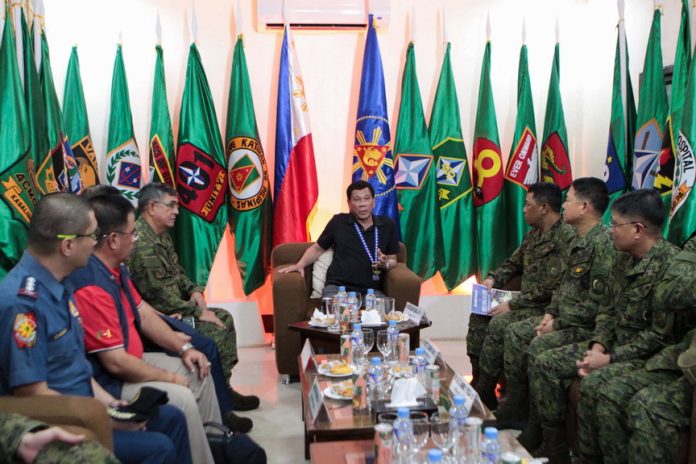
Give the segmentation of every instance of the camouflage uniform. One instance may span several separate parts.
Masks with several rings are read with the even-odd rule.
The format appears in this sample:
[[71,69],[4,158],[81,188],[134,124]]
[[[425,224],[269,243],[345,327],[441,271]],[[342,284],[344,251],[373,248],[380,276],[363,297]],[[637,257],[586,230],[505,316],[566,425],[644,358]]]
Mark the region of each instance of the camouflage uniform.
[[608,283],[611,300],[599,306],[593,337],[588,341],[571,344],[544,352],[537,359],[530,374],[532,394],[536,400],[546,442],[547,431],[563,430],[568,399],[567,388],[572,380],[578,377],[575,361],[583,359],[585,352],[593,342],[601,343],[611,355],[611,364],[593,372],[581,381],[581,400],[578,407],[578,421],[582,450],[590,460],[594,454],[592,450],[592,437],[596,437],[595,411],[600,391],[605,388],[608,380],[638,369],[644,365],[645,360],[673,341],[673,328],[672,319],[655,297],[655,287],[662,278],[669,263],[680,249],[660,239],[642,259],[637,260],[625,253],[619,254]]
[[[65,464],[82,463],[99,463],[118,464],[118,460],[105,448],[96,442],[86,441],[76,445],[70,445],[58,441],[54,441],[44,446],[33,462],[38,464],[45,463]],[[47,424],[40,422],[15,414],[0,413],[0,462],[18,462],[16,455],[21,439],[26,433],[39,431],[48,428]]]
[[527,367],[544,351],[587,339],[591,336],[598,307],[601,301],[606,301],[608,297],[608,280],[616,253],[607,228],[602,223],[598,223],[583,237],[576,237],[569,247],[569,253],[565,255],[566,261],[565,269],[561,284],[546,309],[546,313],[554,316],[553,327],[555,331],[536,337],[535,327],[543,320],[539,315],[510,325],[505,335],[504,369],[509,393],[517,391],[523,392],[527,391]]
[[132,276],[132,280],[143,299],[164,314],[180,313],[184,317],[191,316],[195,317],[196,329],[199,333],[213,339],[219,349],[226,378],[230,377],[232,368],[238,362],[235,325],[232,315],[224,309],[209,307],[223,323],[226,328],[222,329],[211,323],[200,321],[201,310],[190,298],[194,292],[203,292],[204,288],[196,286],[186,275],[180,264],[168,231],[158,235],[141,216],[135,223],[139,236],[136,246],[127,263]]
[[572,239],[575,234],[572,228],[559,219],[546,233],[536,228],[526,234],[519,248],[496,270],[487,275],[495,280],[495,287],[502,287],[516,275],[522,274],[521,293],[509,301],[511,311],[488,319],[487,323],[471,326],[471,320],[467,337],[467,350],[470,356],[480,356],[479,362],[481,372],[496,379],[501,373],[503,366],[504,333],[509,324],[538,315],[542,315],[551,298],[553,292],[558,285],[563,268],[562,251]]

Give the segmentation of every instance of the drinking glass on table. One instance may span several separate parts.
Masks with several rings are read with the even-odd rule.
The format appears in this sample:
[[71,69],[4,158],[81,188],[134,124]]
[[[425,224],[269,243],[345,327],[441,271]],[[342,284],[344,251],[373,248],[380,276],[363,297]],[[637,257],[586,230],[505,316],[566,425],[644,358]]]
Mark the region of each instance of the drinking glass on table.
[[386,330],[380,330],[377,334],[377,347],[379,351],[383,356],[384,360],[386,361],[391,353],[391,345]]
[[422,448],[426,446],[430,433],[430,424],[428,420],[427,413],[423,412],[412,411],[410,415],[413,428],[413,436],[414,440],[412,444],[413,448],[413,454],[416,460],[419,460],[419,453]]
[[388,314],[395,310],[395,298],[386,297],[382,299],[383,301],[383,309],[385,314]]
[[367,329],[369,330],[363,330],[364,348],[364,352],[365,358],[367,361],[368,354],[372,349],[374,345],[375,341],[375,335],[373,330]]
[[449,421],[435,414],[431,419],[430,426],[431,437],[434,444],[443,451],[443,454],[447,455],[453,444],[452,442],[452,438],[449,432]]

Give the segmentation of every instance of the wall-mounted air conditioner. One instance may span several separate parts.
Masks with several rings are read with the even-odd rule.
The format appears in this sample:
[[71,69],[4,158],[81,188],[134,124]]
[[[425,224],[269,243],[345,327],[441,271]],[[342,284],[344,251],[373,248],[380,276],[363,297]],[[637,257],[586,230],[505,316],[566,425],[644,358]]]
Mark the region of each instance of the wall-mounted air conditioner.
[[258,32],[276,29],[282,29],[285,22],[289,23],[292,28],[345,30],[350,29],[365,29],[367,25],[368,11],[373,14],[377,22],[377,27],[384,29],[389,25],[390,0],[256,0],[256,19]]

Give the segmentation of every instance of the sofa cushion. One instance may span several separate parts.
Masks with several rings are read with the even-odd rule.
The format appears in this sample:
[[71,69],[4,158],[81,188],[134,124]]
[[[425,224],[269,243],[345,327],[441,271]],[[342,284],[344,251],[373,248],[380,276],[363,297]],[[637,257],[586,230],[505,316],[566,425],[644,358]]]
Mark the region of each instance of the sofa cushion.
[[312,281],[312,286],[313,290],[310,298],[320,298],[325,284],[327,271],[333,259],[333,249],[331,248],[322,253],[313,266]]

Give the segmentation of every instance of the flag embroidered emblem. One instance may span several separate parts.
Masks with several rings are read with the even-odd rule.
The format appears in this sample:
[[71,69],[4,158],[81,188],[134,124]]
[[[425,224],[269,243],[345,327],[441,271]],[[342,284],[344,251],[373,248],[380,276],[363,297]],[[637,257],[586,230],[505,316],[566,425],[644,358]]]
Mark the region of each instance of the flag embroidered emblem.
[[396,161],[395,185],[397,189],[412,189],[419,190],[427,176],[431,164],[433,160],[433,155],[411,154],[398,154]]
[[531,185],[537,182],[538,177],[537,152],[537,143],[536,139],[529,128],[525,128],[517,146],[512,154],[512,158],[508,165],[505,177],[508,180],[526,188]]
[[437,183],[440,185],[455,187],[459,185],[462,178],[462,175],[466,166],[466,161],[462,159],[440,156],[438,160],[437,173]]
[[216,162],[211,156],[192,144],[187,143],[180,146],[176,162],[177,192],[182,205],[194,214],[209,222],[214,220],[219,209],[224,201],[226,185],[226,170]]
[[656,120],[652,119],[640,128],[635,137],[635,156],[634,167],[633,188],[637,189],[653,187],[655,178],[659,164],[659,156],[662,146],[662,132]]

